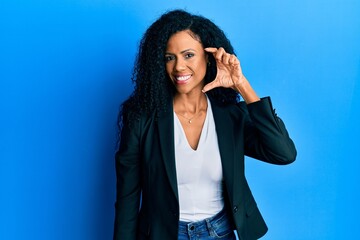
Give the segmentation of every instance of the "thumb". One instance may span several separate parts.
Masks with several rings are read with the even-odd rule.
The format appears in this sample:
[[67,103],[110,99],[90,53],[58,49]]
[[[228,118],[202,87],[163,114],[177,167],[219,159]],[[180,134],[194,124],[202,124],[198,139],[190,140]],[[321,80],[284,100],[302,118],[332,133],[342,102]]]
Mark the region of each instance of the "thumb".
[[202,91],[204,93],[213,89],[220,86],[220,84],[216,81],[215,80],[205,85]]

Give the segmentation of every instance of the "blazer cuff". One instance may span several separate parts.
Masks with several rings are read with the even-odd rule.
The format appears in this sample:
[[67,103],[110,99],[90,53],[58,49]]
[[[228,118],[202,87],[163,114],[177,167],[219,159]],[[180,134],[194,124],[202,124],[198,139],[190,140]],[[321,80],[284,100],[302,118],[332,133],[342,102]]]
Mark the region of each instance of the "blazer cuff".
[[265,111],[271,110],[271,111],[275,116],[275,112],[273,108],[270,96],[268,96],[260,98],[260,101],[258,101],[248,104],[247,105],[248,110],[252,112],[253,111],[262,111],[267,110]]

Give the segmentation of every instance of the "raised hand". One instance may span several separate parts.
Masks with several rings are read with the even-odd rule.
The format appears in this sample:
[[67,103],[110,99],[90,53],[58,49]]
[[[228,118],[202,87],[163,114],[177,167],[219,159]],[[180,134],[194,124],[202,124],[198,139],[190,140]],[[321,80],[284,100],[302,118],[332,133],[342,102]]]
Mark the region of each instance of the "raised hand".
[[218,87],[231,88],[240,93],[246,102],[249,103],[254,102],[259,100],[259,98],[256,94],[243,74],[241,69],[240,62],[234,54],[230,54],[225,52],[224,48],[214,48],[211,47],[203,49],[207,52],[212,53],[216,61],[217,69],[217,74],[214,80],[204,86],[203,91],[204,93],[214,88]]

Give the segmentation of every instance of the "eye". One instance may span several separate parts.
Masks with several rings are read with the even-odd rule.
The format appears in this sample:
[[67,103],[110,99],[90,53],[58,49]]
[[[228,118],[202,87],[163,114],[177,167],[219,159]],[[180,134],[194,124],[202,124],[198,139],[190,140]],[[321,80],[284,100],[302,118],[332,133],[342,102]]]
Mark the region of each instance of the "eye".
[[194,53],[186,53],[185,56],[185,58],[192,58],[194,55]]
[[168,62],[175,59],[175,57],[171,55],[166,55],[165,58],[165,62]]

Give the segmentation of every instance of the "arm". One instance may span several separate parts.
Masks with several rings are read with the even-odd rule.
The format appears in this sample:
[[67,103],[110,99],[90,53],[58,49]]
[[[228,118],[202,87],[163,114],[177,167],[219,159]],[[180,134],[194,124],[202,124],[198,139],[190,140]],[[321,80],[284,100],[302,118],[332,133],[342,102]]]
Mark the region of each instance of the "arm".
[[114,236],[114,240],[135,240],[136,238],[138,214],[140,203],[141,188],[140,183],[140,128],[138,125],[131,128],[131,130],[127,124],[124,124],[121,134],[121,140],[118,152],[116,154],[115,158],[116,164],[117,186],[117,191],[115,207],[115,217]]
[[273,109],[270,98],[266,98],[260,99],[257,95],[244,75],[243,75],[240,63],[236,56],[225,52],[224,48],[205,48],[205,51],[212,53],[217,62],[217,74],[215,79],[203,87],[203,93],[217,87],[232,88],[240,94],[246,102],[247,106],[243,103],[239,104],[245,118],[245,154],[252,157],[268,162],[278,164],[287,164],[293,162],[296,157],[296,150],[293,142],[290,138],[284,124],[280,118],[278,118]]
[[262,100],[246,105],[240,102],[239,107],[243,110],[246,117],[245,122],[245,155],[264,161],[275,164],[280,164],[282,165],[291,163],[295,160],[297,153],[295,146],[288,133],[282,120],[278,117],[273,109],[270,97],[266,97],[261,99]]

